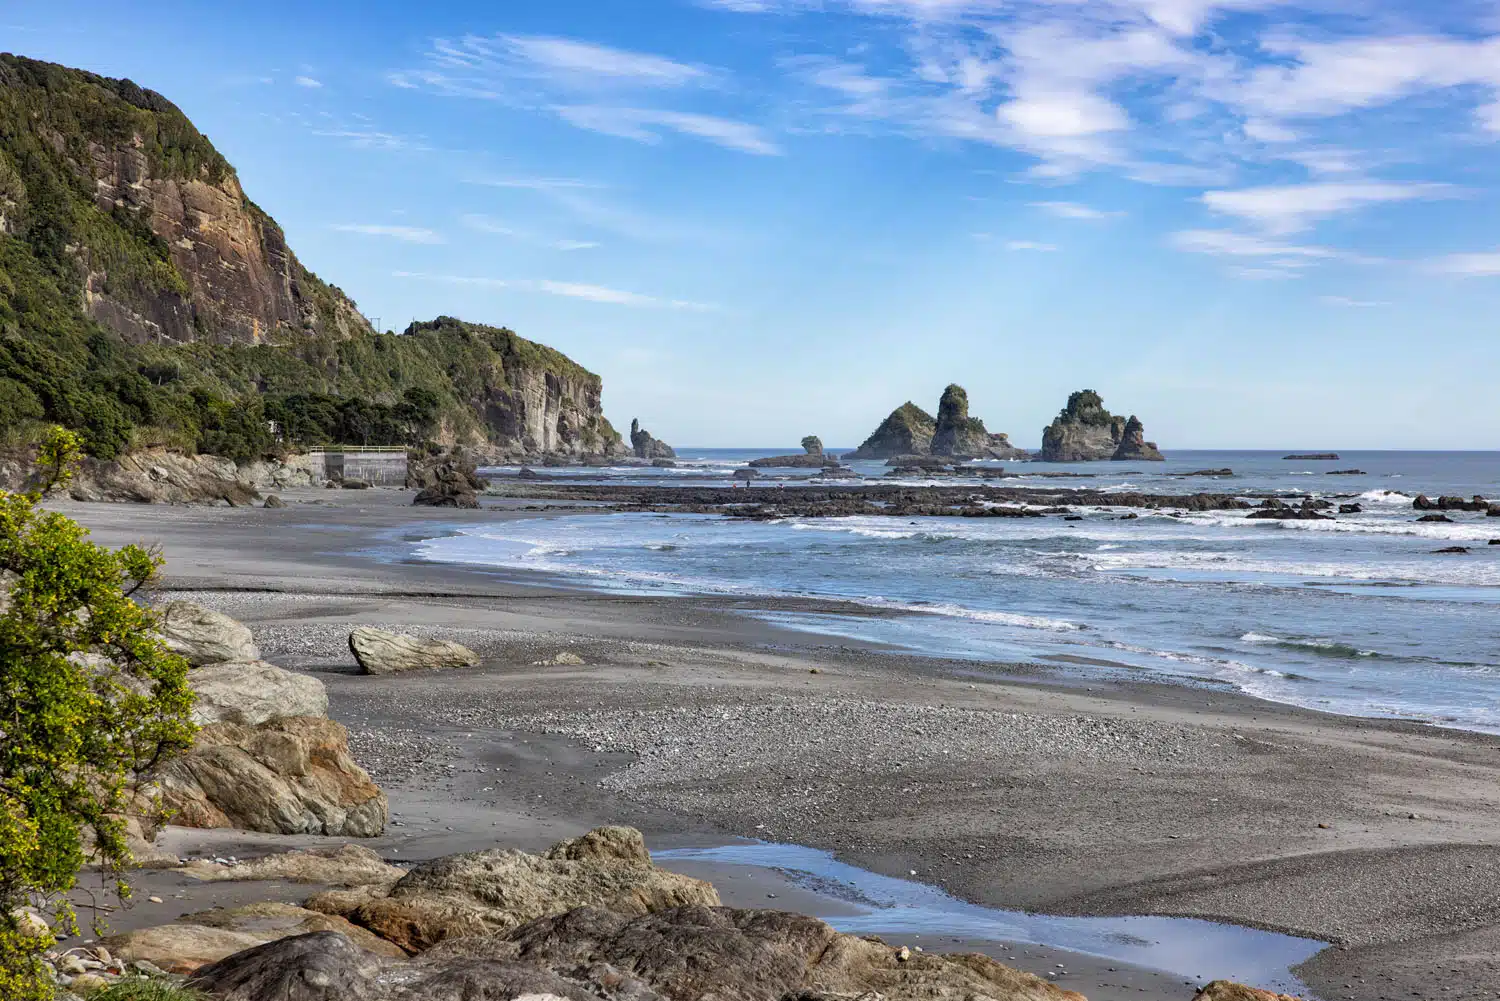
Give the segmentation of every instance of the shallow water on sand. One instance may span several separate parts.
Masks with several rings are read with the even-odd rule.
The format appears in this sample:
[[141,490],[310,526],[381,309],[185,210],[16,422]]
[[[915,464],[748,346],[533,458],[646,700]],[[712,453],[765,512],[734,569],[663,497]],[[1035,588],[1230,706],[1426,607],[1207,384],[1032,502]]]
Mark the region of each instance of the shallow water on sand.
[[706,848],[688,848],[652,853],[658,863],[694,861],[773,869],[814,892],[829,906],[814,912],[838,930],[858,935],[909,936],[955,936],[998,943],[1035,943],[1169,972],[1199,981],[1226,978],[1269,990],[1305,993],[1307,989],[1288,971],[1326,947],[1323,942],[1193,919],[1149,917],[1080,918],[1039,915],[972,905],[922,883],[879,875],[837,861],[829,853],[796,845],[748,843]]

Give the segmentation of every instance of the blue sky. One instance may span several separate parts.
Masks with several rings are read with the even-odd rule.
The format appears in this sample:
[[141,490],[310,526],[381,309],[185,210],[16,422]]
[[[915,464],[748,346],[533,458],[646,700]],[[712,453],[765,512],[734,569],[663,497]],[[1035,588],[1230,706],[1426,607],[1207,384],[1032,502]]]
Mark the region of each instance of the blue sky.
[[247,193],[282,222],[299,257],[389,329],[442,313],[502,325],[563,350],[604,377],[606,410],[618,426],[635,418],[679,445],[780,445],[814,432],[832,444],[853,445],[907,398],[931,409],[945,384],[960,381],[989,427],[1030,445],[1073,388],[1093,387],[1169,447],[1500,447],[1500,337],[1500,3],[1265,0],[508,0],[501,2],[135,3],[11,0],[0,13],[0,48],[132,79],[175,100],[238,168]]

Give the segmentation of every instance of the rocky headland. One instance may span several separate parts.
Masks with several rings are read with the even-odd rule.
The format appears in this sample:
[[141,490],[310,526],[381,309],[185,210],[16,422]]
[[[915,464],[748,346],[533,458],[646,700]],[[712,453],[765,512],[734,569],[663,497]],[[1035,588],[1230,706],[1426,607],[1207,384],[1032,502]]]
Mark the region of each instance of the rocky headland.
[[1043,432],[1043,444],[1038,459],[1049,462],[1071,462],[1108,460],[1125,461],[1137,460],[1156,461],[1164,459],[1155,443],[1145,441],[1143,423],[1134,416],[1128,418],[1111,414],[1104,406],[1101,396],[1093,390],[1081,390],[1070,395],[1066,405],[1055,420]]

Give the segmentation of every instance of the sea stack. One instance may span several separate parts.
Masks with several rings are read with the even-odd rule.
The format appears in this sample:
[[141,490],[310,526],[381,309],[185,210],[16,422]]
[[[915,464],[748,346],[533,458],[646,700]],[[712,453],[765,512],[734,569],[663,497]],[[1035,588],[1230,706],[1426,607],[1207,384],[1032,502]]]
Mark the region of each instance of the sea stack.
[[844,456],[845,460],[882,460],[902,455],[928,455],[937,429],[937,421],[929,414],[909,401],[891,413],[857,450]]
[[1070,395],[1066,406],[1052,424],[1043,430],[1043,446],[1039,457],[1042,461],[1067,462],[1112,460],[1123,461],[1158,461],[1164,459],[1154,443],[1145,441],[1143,423],[1135,416],[1128,418],[1111,414],[1105,409],[1101,396],[1093,390],[1081,390]]
[[676,458],[676,452],[666,443],[656,439],[647,431],[642,428],[638,419],[632,419],[630,439],[634,453],[637,458],[650,460]]
[[836,457],[825,454],[823,444],[819,436],[809,435],[802,439],[803,454],[782,455],[753,460],[748,464],[752,468],[821,468],[838,466],[838,461]]
[[878,460],[925,457],[955,461],[970,459],[1030,459],[1030,453],[1011,445],[1008,435],[988,433],[982,420],[970,416],[967,392],[961,386],[951,383],[941,396],[937,419],[909,401],[893,411],[857,450],[844,456],[844,460]]

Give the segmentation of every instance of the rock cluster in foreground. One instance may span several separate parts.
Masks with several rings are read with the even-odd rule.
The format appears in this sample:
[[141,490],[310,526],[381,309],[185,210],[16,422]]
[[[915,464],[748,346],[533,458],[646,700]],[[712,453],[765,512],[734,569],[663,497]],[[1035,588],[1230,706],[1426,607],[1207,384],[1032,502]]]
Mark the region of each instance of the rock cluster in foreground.
[[163,644],[189,661],[189,682],[195,694],[194,722],[202,726],[191,749],[157,766],[141,792],[138,813],[141,834],[150,839],[159,806],[167,811],[176,825],[205,828],[233,828],[271,833],[369,837],[383,833],[388,817],[387,796],[351,756],[346,728],[327,718],[328,697],[321,681],[264,662],[248,628],[231,617],[189,602],[177,601],[158,609]]
[[1048,462],[1069,462],[1106,460],[1125,461],[1159,461],[1164,459],[1155,443],[1145,441],[1143,423],[1135,415],[1128,418],[1112,414],[1104,408],[1101,396],[1092,390],[1083,390],[1071,394],[1065,407],[1054,421],[1043,432],[1043,445],[1038,458]]

